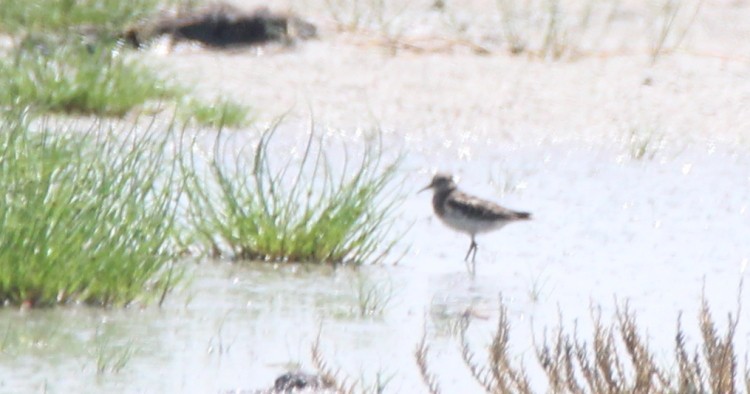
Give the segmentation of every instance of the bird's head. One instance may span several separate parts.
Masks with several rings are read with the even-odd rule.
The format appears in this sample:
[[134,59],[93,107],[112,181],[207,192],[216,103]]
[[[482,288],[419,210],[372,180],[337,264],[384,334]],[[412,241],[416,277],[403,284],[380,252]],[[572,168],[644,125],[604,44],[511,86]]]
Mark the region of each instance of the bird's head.
[[419,191],[421,192],[429,189],[433,189],[437,192],[455,189],[456,188],[456,184],[453,179],[452,175],[445,173],[438,173],[434,175],[434,176],[430,184],[429,184]]

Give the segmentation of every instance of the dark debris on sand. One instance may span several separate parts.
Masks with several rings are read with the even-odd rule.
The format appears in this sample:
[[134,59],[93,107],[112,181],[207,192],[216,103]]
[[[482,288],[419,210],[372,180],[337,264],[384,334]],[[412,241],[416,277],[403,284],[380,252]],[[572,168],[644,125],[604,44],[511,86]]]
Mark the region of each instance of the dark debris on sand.
[[247,391],[228,391],[221,394],[276,394],[299,393],[331,394],[337,392],[333,383],[327,380],[323,376],[304,372],[299,370],[287,372],[277,377],[272,388],[263,390]]
[[299,371],[294,372],[288,372],[278,377],[274,383],[274,391],[280,393],[286,393],[295,392],[303,390],[307,391],[312,390],[323,390],[331,388],[333,386],[328,382],[326,382],[324,378],[318,375],[310,374]]
[[245,45],[257,45],[272,42],[291,44],[297,40],[315,38],[318,30],[314,25],[295,16],[281,13],[274,13],[266,8],[261,8],[247,12],[226,3],[218,3],[180,15],[166,17],[134,27],[125,32],[125,39],[135,47],[141,47],[146,43],[158,37],[168,36],[175,42],[190,41],[216,48],[224,48]]

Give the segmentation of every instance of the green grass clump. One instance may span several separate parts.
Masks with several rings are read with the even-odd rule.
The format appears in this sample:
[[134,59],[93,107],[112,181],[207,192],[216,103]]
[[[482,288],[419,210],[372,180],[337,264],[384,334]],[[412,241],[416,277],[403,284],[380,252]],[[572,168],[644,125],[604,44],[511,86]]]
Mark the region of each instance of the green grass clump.
[[0,301],[15,305],[47,306],[59,303],[79,302],[96,305],[125,305],[136,299],[147,301],[153,296],[162,296],[175,284],[180,272],[172,268],[172,259],[167,250],[174,228],[174,197],[171,192],[174,166],[164,158],[165,134],[133,132],[120,135],[111,132],[97,133],[93,130],[81,133],[71,129],[51,130],[39,124],[32,132],[28,122],[21,116],[3,122],[0,126],[0,190],[4,191],[0,205]]
[[24,35],[30,32],[64,33],[72,27],[94,27],[103,31],[122,32],[126,26],[154,13],[168,1],[161,0],[33,0],[0,0],[0,31],[12,35]]
[[177,90],[159,79],[152,71],[134,59],[128,59],[115,47],[108,45],[87,46],[79,44],[59,45],[40,44],[19,47],[13,55],[0,60],[0,105],[17,108],[29,106],[46,111],[53,112],[122,116],[135,107],[141,106],[150,101],[159,100],[176,95]]
[[[360,263],[380,261],[392,247],[394,243],[386,238],[391,223],[390,216],[394,211],[398,199],[390,185],[394,179],[397,162],[381,165],[381,149],[373,143],[368,144],[357,164],[353,166],[344,157],[341,171],[334,171],[322,141],[315,138],[311,132],[300,161],[296,162],[289,153],[280,155],[270,145],[276,134],[278,123],[264,132],[250,156],[241,151],[234,156],[223,157],[221,147],[227,147],[217,140],[213,157],[208,164],[206,173],[202,176],[195,172],[189,177],[187,189],[191,204],[191,217],[200,240],[215,251],[228,251],[237,259],[324,263]],[[188,170],[199,167],[194,156]],[[271,159],[284,164],[277,168],[270,163]]]
[[183,116],[187,120],[193,120],[199,125],[217,128],[229,127],[233,128],[245,126],[250,122],[249,107],[243,105],[228,99],[218,99],[213,103],[207,104],[192,99],[187,102]]
[[[135,109],[165,103],[179,106],[186,90],[162,79],[149,67],[127,52],[123,37],[130,26],[155,13],[158,9],[175,4],[178,0],[140,0],[130,1],[108,0],[35,0],[24,1],[0,0],[0,32],[11,36],[13,45],[0,58],[0,107],[9,108],[31,107],[45,112],[116,117],[121,117]],[[249,122],[248,108],[228,100],[221,100],[207,104],[190,99],[182,108],[184,118],[193,120],[200,125],[218,127],[239,127]]]
[[657,127],[647,127],[643,128],[635,127],[631,127],[629,132],[628,141],[628,153],[631,158],[635,160],[653,160],[659,152],[663,148],[665,140],[664,134]]

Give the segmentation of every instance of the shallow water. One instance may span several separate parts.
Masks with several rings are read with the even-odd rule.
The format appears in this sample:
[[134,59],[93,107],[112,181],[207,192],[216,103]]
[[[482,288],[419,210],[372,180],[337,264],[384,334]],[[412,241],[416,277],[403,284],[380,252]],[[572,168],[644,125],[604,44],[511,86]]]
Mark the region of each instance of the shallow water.
[[[523,359],[536,383],[544,387],[533,357],[532,332],[538,342],[544,331],[558,325],[558,311],[569,329],[575,320],[584,339],[591,327],[590,306],[600,307],[606,322],[614,311],[615,300],[627,300],[657,355],[669,364],[677,316],[681,311],[689,344],[697,345],[697,313],[703,288],[721,327],[726,313],[735,311],[739,279],[747,276],[749,245],[750,157],[697,148],[667,160],[638,161],[593,149],[542,145],[536,149],[513,150],[515,188],[501,199],[505,205],[534,211],[534,221],[516,224],[480,237],[476,279],[467,274],[462,261],[469,239],[445,228],[431,215],[428,194],[410,194],[404,206],[404,217],[415,222],[403,243],[412,247],[396,266],[363,267],[359,270],[299,265],[239,264],[211,261],[190,264],[193,281],[169,298],[164,308],[109,310],[82,308],[1,312],[5,332],[0,354],[3,391],[19,392],[216,392],[261,389],[272,385],[274,377],[297,365],[311,370],[310,348],[320,332],[320,345],[326,360],[352,377],[374,382],[377,372],[390,379],[387,388],[393,392],[422,391],[412,353],[425,327],[432,346],[430,366],[439,376],[444,389],[451,391],[473,387],[458,357],[456,340],[449,327],[469,308],[474,316],[470,339],[480,356],[495,324],[500,295],[511,313],[513,353]],[[454,167],[464,189],[485,196],[501,196],[503,177],[494,175],[492,168],[466,163]],[[359,289],[374,290],[385,307],[382,315],[361,314]],[[102,357],[111,364],[127,350],[133,351],[122,370],[97,373],[97,358]],[[750,341],[748,320],[744,314],[737,332],[738,354],[744,354]],[[409,177],[409,184],[419,185],[429,178],[417,173]],[[413,156],[407,166],[428,158]]]
[[[670,365],[677,318],[681,312],[689,349],[699,344],[696,315],[704,292],[719,327],[725,327],[725,314],[735,311],[740,279],[747,279],[750,260],[750,71],[743,60],[678,53],[652,67],[640,56],[589,58],[574,62],[542,62],[500,55],[484,57],[459,53],[385,55],[379,48],[354,45],[329,33],[319,41],[265,55],[209,52],[193,48],[181,49],[167,57],[157,51],[151,54],[205,95],[227,94],[254,107],[260,124],[290,109],[279,135],[281,154],[305,139],[311,111],[318,130],[333,142],[357,143],[367,131],[380,126],[388,156],[403,153],[406,200],[397,227],[412,227],[399,244],[406,254],[395,265],[369,266],[360,269],[186,260],[193,280],[170,296],[163,308],[150,307],[113,310],[74,307],[54,310],[0,310],[0,392],[250,392],[272,386],[275,377],[295,366],[313,371],[310,350],[318,335],[325,360],[351,378],[373,383],[378,373],[388,381],[386,392],[424,392],[412,354],[424,330],[432,346],[429,363],[446,392],[480,391],[462,365],[451,326],[469,309],[473,317],[469,338],[480,360],[496,323],[500,296],[510,312],[512,354],[525,363],[537,389],[545,385],[535,361],[533,341],[561,323],[571,330],[576,321],[581,339],[591,331],[591,308],[601,307],[604,322],[609,322],[617,302],[627,301],[650,345],[664,365]],[[515,209],[532,211],[534,220],[478,237],[477,278],[469,277],[462,261],[470,240],[446,228],[432,215],[429,193],[415,194],[436,170],[453,171],[463,189]],[[705,50],[703,35],[720,28],[709,17],[750,11],[722,3],[709,10],[689,48]],[[745,354],[750,343],[750,318],[743,312],[736,336],[737,355]],[[360,290],[373,291],[383,313],[362,314]],[[250,143],[257,137],[257,130],[236,130],[230,138]],[[635,158],[640,141],[649,141],[642,159]],[[196,147],[209,153],[209,135]],[[744,45],[723,39],[718,47]]]

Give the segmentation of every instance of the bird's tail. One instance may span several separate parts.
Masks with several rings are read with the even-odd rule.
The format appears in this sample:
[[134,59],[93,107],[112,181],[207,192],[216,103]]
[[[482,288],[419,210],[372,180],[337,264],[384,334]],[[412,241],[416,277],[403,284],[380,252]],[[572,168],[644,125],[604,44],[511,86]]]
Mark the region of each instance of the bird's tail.
[[518,220],[531,220],[531,213],[527,212],[514,211],[515,218]]

